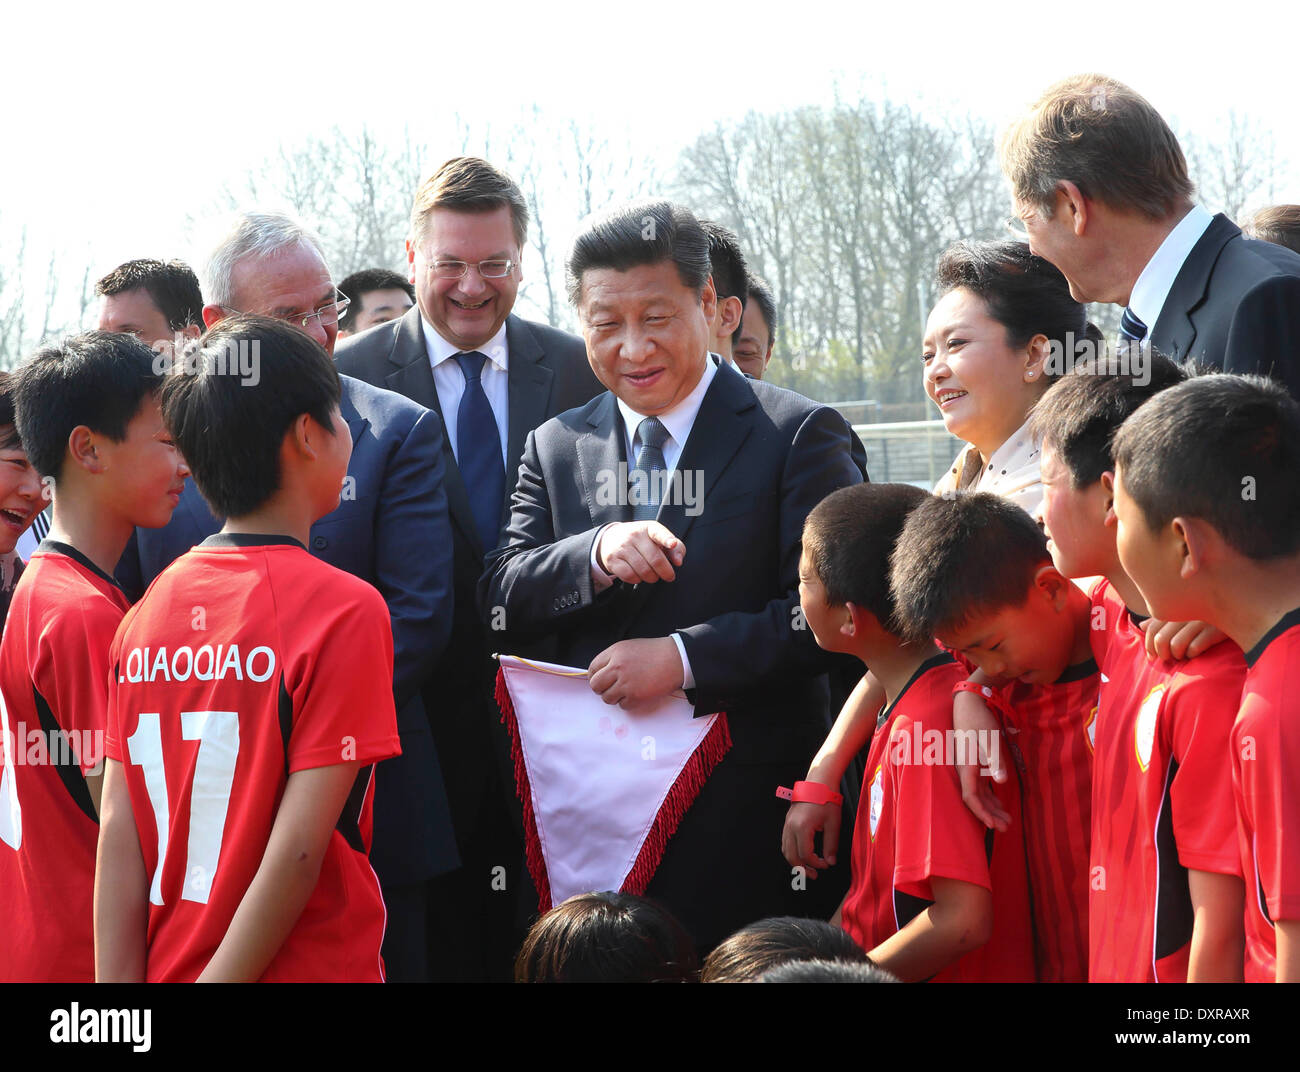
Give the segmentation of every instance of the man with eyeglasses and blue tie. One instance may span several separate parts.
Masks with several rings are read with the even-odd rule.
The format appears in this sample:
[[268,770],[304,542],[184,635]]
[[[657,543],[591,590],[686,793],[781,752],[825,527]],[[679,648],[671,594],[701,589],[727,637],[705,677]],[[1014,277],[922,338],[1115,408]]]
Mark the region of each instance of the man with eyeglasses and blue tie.
[[500,614],[479,615],[474,594],[486,555],[500,543],[527,434],[554,415],[585,403],[604,390],[590,368],[581,338],[514,315],[529,214],[522,192],[510,177],[483,159],[459,156],[444,163],[418,188],[406,247],[418,304],[403,317],[343,341],[337,355],[340,372],[407,396],[441,415],[447,432],[444,455],[455,551],[455,623],[452,642],[430,681],[426,704],[446,774],[462,869],[435,882],[430,901],[431,970],[435,981],[507,981],[522,934],[518,913],[523,857],[521,825],[508,743],[493,697],[494,653],[500,649]]
[[[459,862],[440,763],[421,695],[434,664],[449,643],[452,617],[452,542],[444,482],[442,425],[438,415],[396,394],[343,375],[340,411],[352,435],[352,452],[338,508],[311,526],[308,550],[321,559],[374,585],[389,606],[394,644],[394,692],[402,754],[376,766],[371,861],[379,878],[388,913],[383,952],[389,981],[427,980],[427,893],[430,880],[457,867]],[[208,329],[235,313],[255,313],[292,323],[332,354],[346,297],[336,289],[318,238],[297,222],[279,213],[246,213],[237,217],[208,260],[205,268],[203,320]],[[133,599],[173,560],[222,527],[189,480],[170,524],[161,530],[137,530],[116,573]],[[257,353],[232,363],[231,375],[258,377]],[[203,630],[202,608],[195,608],[195,630]]]

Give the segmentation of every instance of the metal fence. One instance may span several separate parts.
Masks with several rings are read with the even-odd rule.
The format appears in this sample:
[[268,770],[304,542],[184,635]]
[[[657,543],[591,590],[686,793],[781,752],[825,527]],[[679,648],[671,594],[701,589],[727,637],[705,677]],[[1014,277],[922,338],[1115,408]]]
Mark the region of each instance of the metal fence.
[[964,444],[947,431],[941,419],[923,420],[879,421],[887,408],[869,399],[832,403],[849,421],[862,440],[867,451],[869,473],[872,481],[910,483],[930,490],[949,467]]

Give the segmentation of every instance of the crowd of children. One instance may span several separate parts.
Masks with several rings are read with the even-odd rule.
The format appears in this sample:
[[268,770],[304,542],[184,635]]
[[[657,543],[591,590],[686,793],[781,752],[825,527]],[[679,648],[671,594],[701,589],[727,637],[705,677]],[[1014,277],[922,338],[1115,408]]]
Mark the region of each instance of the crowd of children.
[[[1029,424],[1041,455],[1041,521],[988,491],[932,495],[907,485],[865,484],[833,492],[806,519],[799,572],[802,613],[821,648],[854,655],[871,671],[793,795],[783,852],[812,875],[836,862],[838,772],[864,747],[868,756],[850,857],[851,886],[833,920],[757,920],[699,959],[682,927],[658,905],[627,894],[591,893],[565,901],[536,922],[515,963],[518,981],[1255,981],[1300,979],[1300,851],[1291,837],[1300,816],[1300,405],[1268,380],[1226,375],[1194,377],[1154,354],[1142,377],[1103,360],[1078,366],[1039,398]],[[126,336],[90,333],[42,350],[0,386],[0,552],[8,604],[0,661],[4,748],[0,787],[0,980],[382,980],[383,899],[367,858],[373,763],[397,753],[388,612],[373,588],[314,559],[304,547],[311,522],[336,508],[350,453],[334,366],[317,343],[278,321],[240,316],[209,332],[196,359],[160,376],[150,349]],[[189,474],[226,525],[166,570],[133,607],[111,575],[133,528],[165,525]],[[254,337],[262,347],[262,379],[250,387],[200,359]],[[50,485],[57,487],[50,533],[24,569],[10,555]],[[1180,623],[1172,650],[1152,658],[1149,620]]]

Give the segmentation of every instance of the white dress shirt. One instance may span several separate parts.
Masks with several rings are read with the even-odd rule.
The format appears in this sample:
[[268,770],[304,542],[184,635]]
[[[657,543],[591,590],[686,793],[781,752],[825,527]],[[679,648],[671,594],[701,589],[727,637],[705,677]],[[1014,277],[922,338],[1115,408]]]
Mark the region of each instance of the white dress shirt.
[[1144,268],[1133,286],[1128,305],[1133,314],[1146,325],[1149,337],[1156,324],[1174,282],[1191,251],[1213,221],[1213,216],[1201,206],[1195,204],[1168,235]]
[[[699,382],[688,395],[669,410],[656,415],[669,434],[662,448],[668,475],[675,470],[706,393],[719,368],[717,355],[710,354]],[[638,413],[616,396],[616,403],[623,420],[629,471],[634,466],[638,442],[637,433],[640,424],[647,416]],[[599,565],[596,556],[600,541],[600,533],[609,526],[603,526],[593,543],[590,564],[594,593],[600,593],[615,582]],[[692,670],[680,635],[675,633],[671,636],[677,646],[684,671],[683,689],[692,689],[695,683]],[[671,483],[665,483],[664,488],[672,487]]]
[[[446,340],[422,317],[425,340],[443,419],[443,425],[454,455],[459,463],[457,432],[458,409],[465,387],[465,377],[454,357],[463,351]],[[512,470],[507,458],[508,418],[508,368],[509,358],[505,323],[484,346],[476,349],[488,358],[483,364],[480,380],[498,428],[502,457],[507,473]]]

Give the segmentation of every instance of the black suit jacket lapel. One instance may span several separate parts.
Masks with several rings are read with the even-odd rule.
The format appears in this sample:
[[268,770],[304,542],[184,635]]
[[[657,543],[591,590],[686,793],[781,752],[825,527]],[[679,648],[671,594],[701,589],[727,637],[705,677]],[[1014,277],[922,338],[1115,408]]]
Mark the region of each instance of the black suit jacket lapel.
[[1166,298],[1159,317],[1150,335],[1151,345],[1161,353],[1177,361],[1185,361],[1195,341],[1197,329],[1191,315],[1206,299],[1211,274],[1221,252],[1227,242],[1241,234],[1240,229],[1222,214],[1217,214],[1205,232],[1193,247],[1179,271]]
[[[718,369],[703,399],[676,468],[684,481],[687,471],[700,474],[699,512],[707,511],[710,495],[752,431],[753,411],[757,404],[753,391],[739,372],[725,366]],[[675,495],[660,508],[659,521],[689,546],[688,534],[697,513],[688,513],[682,496]],[[665,598],[671,598],[672,584],[639,584],[627,597],[620,639],[630,630],[640,609],[658,592]]]
[[[741,374],[725,364],[718,368],[703,400],[676,466],[680,481],[675,476],[672,497],[660,509],[659,520],[681,539],[685,540],[696,515],[707,508],[710,494],[750,433],[753,424],[745,414],[757,405],[753,392]],[[677,489],[685,489],[687,473],[699,475],[699,482],[692,486],[700,495],[695,511],[689,512],[683,496]]]
[[536,338],[524,322],[512,315],[507,318],[508,378],[508,411],[506,483],[502,517],[502,524],[508,523],[511,498],[517,482],[518,466],[523,454],[528,433],[543,423],[550,414],[549,407],[554,373],[545,360],[545,354]]
[[632,509],[627,503],[627,483],[626,432],[613,394],[607,391],[588,418],[590,432],[580,435],[576,441],[575,448],[584,499],[594,527],[632,519]]
[[[444,417],[433,376],[420,313],[417,305],[404,315],[389,356],[390,372],[385,378],[386,386]],[[444,481],[451,520],[482,557],[484,552],[463,479],[457,465],[450,437],[444,432],[442,444],[445,476]],[[510,484],[509,473],[506,482]]]

